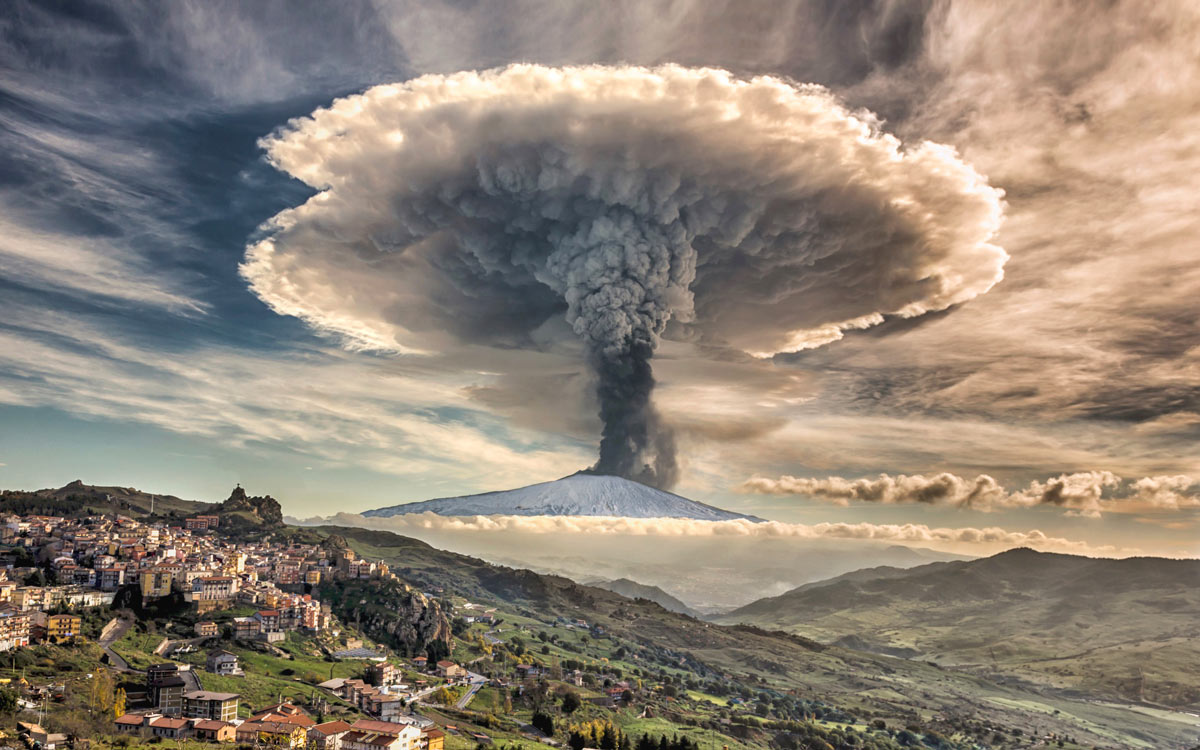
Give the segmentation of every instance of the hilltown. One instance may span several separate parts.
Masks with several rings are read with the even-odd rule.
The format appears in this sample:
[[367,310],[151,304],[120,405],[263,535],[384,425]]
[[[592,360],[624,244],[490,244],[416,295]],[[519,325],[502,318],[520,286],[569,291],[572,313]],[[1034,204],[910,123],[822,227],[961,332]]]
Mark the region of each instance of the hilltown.
[[[266,648],[285,639],[289,633],[340,635],[342,629],[328,606],[304,591],[326,580],[395,578],[386,564],[361,560],[347,550],[333,553],[319,546],[269,541],[236,542],[212,533],[222,522],[216,515],[187,518],[179,525],[141,522],[124,516],[71,518],[40,516],[7,516],[0,521],[0,541],[8,551],[0,555],[0,651],[18,650],[37,643],[68,644],[83,641],[83,619],[90,610],[121,603],[123,597],[144,608],[171,597],[196,615],[193,644],[222,636],[259,642]],[[451,661],[439,660],[430,666],[423,655],[406,664],[409,674],[429,674],[410,685],[399,683],[402,672],[346,632],[340,657],[364,660],[364,679],[331,679],[317,686],[334,699],[354,707],[367,718],[319,722],[303,709],[288,702],[251,710],[249,718],[239,718],[239,693],[204,690],[190,665],[164,661],[144,669],[145,694],[129,693],[130,710],[114,717],[113,733],[162,738],[320,748],[324,750],[439,750],[445,735],[431,721],[411,711],[412,704],[438,687],[483,679]],[[206,671],[224,677],[245,674],[235,653],[214,647],[205,658]],[[130,621],[112,618],[98,638],[111,664],[125,672],[133,671],[108,645]],[[20,728],[32,744],[49,748],[68,739],[25,722]],[[244,607],[255,608],[253,615],[225,618],[222,626],[203,615]]]

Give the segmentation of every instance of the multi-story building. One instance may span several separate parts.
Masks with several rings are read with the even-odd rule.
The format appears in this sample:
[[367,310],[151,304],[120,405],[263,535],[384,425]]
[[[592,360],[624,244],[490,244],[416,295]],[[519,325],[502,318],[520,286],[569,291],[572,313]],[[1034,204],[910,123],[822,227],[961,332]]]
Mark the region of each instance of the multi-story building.
[[192,531],[205,531],[219,527],[219,516],[207,515],[190,517],[185,520],[185,529]]
[[286,560],[282,560],[275,565],[275,580],[277,584],[281,586],[298,584],[302,581],[301,574],[301,566],[298,561]]
[[0,651],[6,651],[28,645],[30,632],[30,615],[11,605],[5,604],[0,606]]
[[182,694],[182,713],[185,718],[194,718],[224,721],[232,721],[237,718],[238,694],[199,690]]
[[209,720],[201,720],[196,723],[193,728],[194,737],[199,741],[220,743],[229,742],[234,742],[236,737],[236,728],[234,724],[225,721]]
[[220,675],[228,676],[242,674],[238,661],[237,655],[229,651],[223,649],[220,649],[209,652],[206,658],[206,667],[209,672]]
[[260,632],[274,632],[280,630],[280,620],[281,622],[280,612],[276,610],[261,610],[255,613],[254,618],[258,620],[260,624]]
[[171,595],[175,571],[170,568],[156,566],[152,568],[141,571],[139,578],[143,602]]
[[81,637],[82,621],[81,616],[69,614],[56,614],[45,617],[46,640],[52,643],[59,644],[73,642]]
[[124,568],[116,567],[108,567],[100,569],[97,573],[97,586],[103,591],[115,591],[124,584],[124,576],[125,572]]
[[261,632],[258,620],[252,617],[236,617],[233,621],[233,632],[235,638],[245,640],[254,639]]
[[395,682],[398,673],[396,667],[389,662],[385,661],[369,665],[366,670],[366,681],[375,686],[389,685]]
[[199,611],[207,611],[224,607],[230,604],[238,589],[237,578],[230,576],[207,576],[195,578],[192,582],[191,600]]
[[424,750],[444,750],[445,734],[442,730],[433,727],[422,729],[421,743]]
[[179,665],[171,663],[166,663],[150,666],[147,670],[147,692],[151,705],[166,716],[177,716],[182,713],[183,701],[183,695],[186,685],[184,681],[179,675]]
[[72,574],[72,579],[71,583],[84,586],[95,587],[97,583],[97,571],[91,568],[85,568],[79,567],[74,570]]

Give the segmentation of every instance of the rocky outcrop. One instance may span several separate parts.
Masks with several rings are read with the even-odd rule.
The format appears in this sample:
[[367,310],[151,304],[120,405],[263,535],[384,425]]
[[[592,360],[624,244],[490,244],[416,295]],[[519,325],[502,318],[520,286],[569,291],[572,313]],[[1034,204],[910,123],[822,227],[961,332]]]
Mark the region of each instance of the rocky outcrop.
[[344,550],[350,549],[350,545],[344,536],[335,533],[330,535],[322,540],[320,544],[321,548],[327,552],[338,553]]
[[233,515],[268,526],[281,526],[284,520],[280,503],[269,495],[265,496],[249,496],[239,484],[231,493],[230,497],[219,506],[218,513],[223,516],[228,515]]
[[409,655],[430,653],[447,654],[452,639],[450,622],[438,601],[430,598],[395,579],[371,579],[330,582],[321,586],[320,599],[328,602],[339,619],[354,626],[365,635]]

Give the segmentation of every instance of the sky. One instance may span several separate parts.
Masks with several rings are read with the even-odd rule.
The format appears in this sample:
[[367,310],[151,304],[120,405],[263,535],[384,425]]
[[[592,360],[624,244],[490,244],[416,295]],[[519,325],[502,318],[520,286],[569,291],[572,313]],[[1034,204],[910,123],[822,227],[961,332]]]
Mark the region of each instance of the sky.
[[[789,524],[857,524],[1038,533],[1096,552],[1198,555],[1200,396],[1199,266],[1200,206],[1200,9],[1192,2],[1041,3],[1016,15],[996,2],[637,2],[43,3],[12,0],[0,15],[0,487],[32,489],[81,480],[219,501],[235,483],[279,498],[290,516],[323,515],[552,480],[593,464],[612,429],[656,466],[651,479],[690,497]],[[631,317],[593,316],[586,276],[600,249],[647,247]],[[630,361],[653,370],[630,392],[607,374]],[[644,349],[612,353],[632,329]],[[964,531],[952,547],[969,552],[975,537]]]

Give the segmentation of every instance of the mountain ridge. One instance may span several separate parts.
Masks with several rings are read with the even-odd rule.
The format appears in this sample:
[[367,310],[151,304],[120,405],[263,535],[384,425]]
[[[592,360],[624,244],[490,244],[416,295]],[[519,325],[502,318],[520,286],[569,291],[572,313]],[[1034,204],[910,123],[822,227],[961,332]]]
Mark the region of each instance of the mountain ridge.
[[670,594],[658,586],[644,584],[624,577],[611,580],[600,580],[585,582],[584,585],[600,588],[616,593],[631,599],[645,599],[660,605],[666,610],[694,617],[699,617],[698,613],[683,601]]
[[829,643],[896,656],[929,661],[993,678],[1017,679],[1046,688],[1094,691],[1113,699],[1143,701],[1172,706],[1200,706],[1200,690],[1179,665],[1200,662],[1200,561],[1147,557],[1120,559],[1084,557],[1019,548],[976,560],[931,563],[906,570],[883,568],[856,571],[824,582],[814,582],[709,619],[714,622],[777,628]]
[[978,675],[915,659],[898,658],[840,644],[826,645],[798,633],[751,625],[721,626],[670,611],[647,599],[632,599],[558,576],[489,563],[472,556],[446,551],[392,532],[341,526],[314,526],[303,529],[305,534],[340,535],[363,556],[384,558],[394,571],[420,588],[442,587],[474,602],[504,603],[523,616],[549,621],[559,617],[585,620],[595,632],[602,632],[641,652],[639,663],[648,667],[652,661],[683,667],[705,680],[738,681],[781,693],[794,692],[838,704],[855,706],[858,716],[919,710],[954,716],[969,715],[1004,725],[1020,715],[1027,727],[1036,725],[1039,733],[1066,733],[1098,747],[1193,747],[1194,732],[1128,705],[1142,701],[1099,702],[1095,699],[1109,696],[1086,689],[1043,689],[1001,673]]

